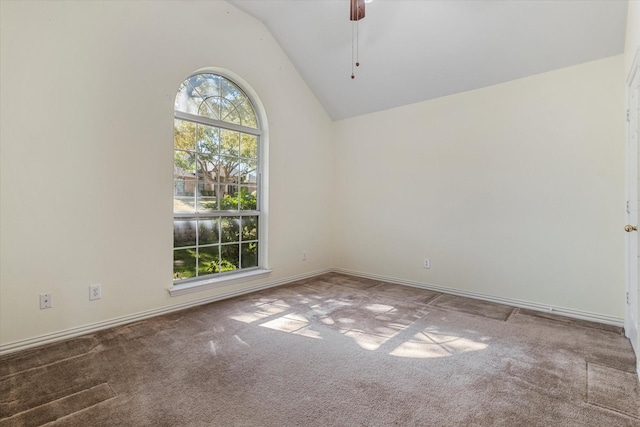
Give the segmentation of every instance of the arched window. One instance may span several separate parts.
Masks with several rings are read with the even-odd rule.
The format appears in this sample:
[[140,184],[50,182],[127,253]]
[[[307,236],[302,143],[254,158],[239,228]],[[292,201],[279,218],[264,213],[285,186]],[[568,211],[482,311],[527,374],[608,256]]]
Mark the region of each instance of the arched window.
[[210,73],[193,74],[182,83],[175,98],[174,117],[174,191],[173,200],[174,222],[174,283],[212,278],[260,268],[263,253],[260,240],[261,216],[261,131],[260,120],[253,102],[241,87],[223,75]]

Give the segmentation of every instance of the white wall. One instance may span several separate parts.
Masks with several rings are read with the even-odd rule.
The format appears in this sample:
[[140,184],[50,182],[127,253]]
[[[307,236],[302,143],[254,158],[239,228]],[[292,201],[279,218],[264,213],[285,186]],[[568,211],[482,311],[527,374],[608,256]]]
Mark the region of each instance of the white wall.
[[[446,287],[453,289],[624,318],[624,235],[621,228],[623,217],[625,162],[622,71],[623,55],[618,56],[477,90],[337,122],[336,127],[335,174],[337,180],[339,216],[335,224],[335,267],[356,272]],[[424,257],[431,258],[431,270],[421,268]]]
[[[325,180],[331,173],[333,124],[264,25],[225,2],[162,1],[158,2],[3,2],[1,6],[1,100],[0,345],[206,297],[238,288],[227,288],[172,298],[166,293],[172,281],[172,192],[173,100],[180,83],[194,71],[207,66],[223,67],[239,75],[255,89],[266,109],[270,132],[270,210],[269,239],[271,276],[261,282],[270,282],[331,267],[328,209],[331,191]],[[37,296],[47,291],[53,294],[53,309],[39,310]],[[103,299],[88,302],[88,285],[102,283]],[[302,263],[301,250],[308,249],[309,259]]]

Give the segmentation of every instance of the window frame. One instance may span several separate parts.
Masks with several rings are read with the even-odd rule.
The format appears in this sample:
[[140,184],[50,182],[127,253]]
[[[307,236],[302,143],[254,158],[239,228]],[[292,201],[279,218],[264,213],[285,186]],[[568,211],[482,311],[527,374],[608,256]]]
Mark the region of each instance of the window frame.
[[[267,202],[268,198],[267,149],[267,122],[263,107],[255,92],[243,79],[225,70],[207,68],[195,72],[188,76],[183,82],[187,81],[196,75],[211,74],[224,78],[237,87],[244,95],[250,103],[255,114],[257,128],[253,128],[217,119],[176,110],[175,104],[173,110],[173,121],[178,120],[215,127],[221,129],[255,136],[257,139],[256,210],[219,210],[200,212],[175,212],[172,202],[172,223],[181,219],[200,219],[230,217],[257,217],[258,227],[257,243],[258,247],[258,255],[257,266],[244,268],[240,267],[236,270],[219,272],[178,280],[173,280],[172,286],[169,290],[170,296],[175,296],[221,286],[225,286],[266,277],[271,271],[267,266],[268,255],[267,248]],[[175,151],[175,129],[172,140],[172,151]],[[175,242],[172,246],[172,261],[176,250]],[[242,248],[242,237],[238,242],[240,252]],[[172,277],[176,273],[172,267]],[[181,92],[179,88],[176,96]],[[195,247],[199,247],[197,241]],[[175,186],[175,175],[173,179]],[[220,242],[218,246],[222,248]]]

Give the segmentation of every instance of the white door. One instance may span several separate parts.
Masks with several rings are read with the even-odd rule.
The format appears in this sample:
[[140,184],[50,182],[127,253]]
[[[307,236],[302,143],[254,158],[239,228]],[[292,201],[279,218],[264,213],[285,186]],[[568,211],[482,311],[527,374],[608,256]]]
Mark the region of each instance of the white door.
[[628,238],[627,244],[628,252],[628,259],[625,328],[626,335],[630,340],[638,358],[640,361],[640,350],[638,346],[638,311],[639,291],[638,280],[640,276],[639,270],[640,264],[639,256],[640,252],[639,243],[639,237],[637,229],[638,223],[638,207],[640,203],[640,187],[639,183],[640,153],[638,148],[640,131],[640,51],[637,52],[628,80],[628,102],[627,123],[628,127],[627,134],[628,145],[627,149],[628,167],[628,200],[627,204],[628,222],[626,227]]

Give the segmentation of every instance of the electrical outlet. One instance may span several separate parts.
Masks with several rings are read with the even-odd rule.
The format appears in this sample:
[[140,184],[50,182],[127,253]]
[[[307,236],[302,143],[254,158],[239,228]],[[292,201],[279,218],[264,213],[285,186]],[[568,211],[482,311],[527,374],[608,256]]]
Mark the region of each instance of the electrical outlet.
[[51,293],[47,293],[45,294],[40,294],[40,309],[43,309],[52,308],[52,295]]
[[302,252],[302,260],[305,261],[307,260],[307,252],[308,251],[304,250]]
[[425,258],[424,260],[423,267],[425,269],[430,269],[430,260],[429,258]]
[[101,284],[95,284],[89,286],[89,300],[96,300],[101,299]]

